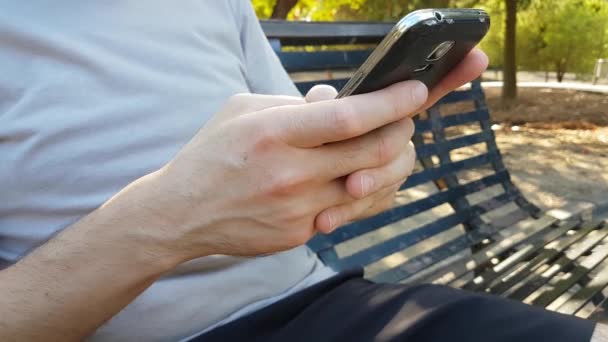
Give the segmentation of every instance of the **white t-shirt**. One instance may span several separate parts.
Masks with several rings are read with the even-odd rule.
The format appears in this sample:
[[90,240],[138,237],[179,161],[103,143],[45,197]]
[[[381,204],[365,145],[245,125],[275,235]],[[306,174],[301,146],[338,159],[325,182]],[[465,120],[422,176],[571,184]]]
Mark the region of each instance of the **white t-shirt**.
[[[3,1],[0,11],[0,259],[14,261],[96,208],[130,182],[160,167],[170,160],[231,95],[241,92],[294,95],[298,93],[266,41],[248,0],[114,1],[38,0]],[[94,334],[92,340],[173,340],[191,336],[265,306],[333,274],[304,246],[284,253],[256,258],[213,256],[191,261],[155,283]]]

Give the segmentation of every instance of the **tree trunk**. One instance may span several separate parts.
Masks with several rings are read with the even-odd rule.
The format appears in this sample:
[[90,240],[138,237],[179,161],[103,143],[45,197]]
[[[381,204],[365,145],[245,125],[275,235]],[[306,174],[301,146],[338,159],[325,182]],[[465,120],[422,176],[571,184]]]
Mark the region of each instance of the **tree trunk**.
[[286,19],[288,14],[295,5],[297,4],[298,0],[277,0],[272,12],[271,19]]
[[516,75],[517,71],[516,54],[516,24],[517,0],[505,0],[506,12],[505,30],[504,53],[503,78],[503,88],[502,95],[503,103],[507,103],[516,99],[517,95],[517,79]]
[[560,83],[564,80],[563,79],[565,72],[563,67],[561,63],[557,63],[556,68],[556,77],[558,82]]

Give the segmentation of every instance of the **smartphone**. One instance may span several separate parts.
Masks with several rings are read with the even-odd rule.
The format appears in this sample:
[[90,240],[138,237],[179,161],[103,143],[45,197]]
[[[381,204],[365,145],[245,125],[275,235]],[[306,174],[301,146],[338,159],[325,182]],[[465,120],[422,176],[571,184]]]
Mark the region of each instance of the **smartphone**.
[[410,80],[418,80],[424,83],[430,90],[478,44],[488,31],[490,24],[490,17],[485,11],[477,9],[426,9],[412,12],[400,20],[364,62],[338,94],[337,98],[375,91],[401,81]]

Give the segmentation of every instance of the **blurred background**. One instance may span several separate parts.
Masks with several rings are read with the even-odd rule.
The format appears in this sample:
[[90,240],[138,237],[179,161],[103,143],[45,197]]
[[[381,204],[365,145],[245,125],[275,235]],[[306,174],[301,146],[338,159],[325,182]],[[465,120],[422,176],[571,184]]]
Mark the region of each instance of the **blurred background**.
[[[516,65],[518,70],[531,72],[539,75],[522,75],[525,79],[554,80],[560,82],[567,80],[593,81],[594,71],[599,60],[607,56],[608,46],[608,4],[606,0],[520,0],[516,1],[494,0],[252,0],[253,4],[259,17],[263,19],[279,19],[313,21],[396,21],[411,11],[422,8],[465,7],[484,8],[492,17],[492,28],[480,46],[489,55],[491,62],[490,70],[500,71],[509,62],[505,56],[505,37],[516,30],[516,43],[514,47],[517,56]],[[608,64],[603,69],[597,82],[608,84]],[[506,18],[509,13],[517,19],[507,22]],[[516,6],[507,6],[510,2]],[[494,78],[500,78],[499,72]]]
[[251,0],[260,19],[316,21],[382,21],[395,22],[411,11],[423,8],[466,7],[483,8],[490,14],[492,22],[491,30],[481,44],[481,48],[490,56],[490,65],[482,79],[499,146],[515,181],[532,201],[548,209],[571,205],[608,203],[608,59],[608,1],[604,0]]

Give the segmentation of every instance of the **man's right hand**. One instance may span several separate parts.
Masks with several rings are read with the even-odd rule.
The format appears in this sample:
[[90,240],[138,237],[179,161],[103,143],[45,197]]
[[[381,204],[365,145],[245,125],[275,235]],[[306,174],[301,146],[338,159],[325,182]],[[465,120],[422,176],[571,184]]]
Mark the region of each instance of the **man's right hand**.
[[[303,244],[318,231],[326,233],[350,221],[386,208],[390,203],[384,199],[387,191],[392,192],[412,171],[415,155],[410,139],[414,128],[410,118],[427,100],[427,91],[422,83],[410,80],[373,93],[309,103],[305,99],[281,96],[237,95],[230,99],[222,111],[197,134],[168,165],[148,177],[155,202],[147,205],[157,211],[168,239],[185,259],[211,254],[256,255],[281,251]],[[381,198],[385,203],[377,205]]]

